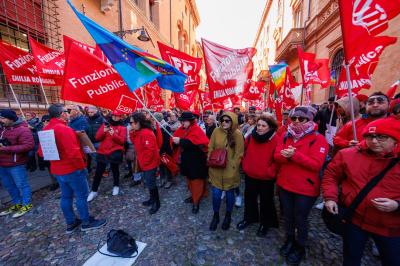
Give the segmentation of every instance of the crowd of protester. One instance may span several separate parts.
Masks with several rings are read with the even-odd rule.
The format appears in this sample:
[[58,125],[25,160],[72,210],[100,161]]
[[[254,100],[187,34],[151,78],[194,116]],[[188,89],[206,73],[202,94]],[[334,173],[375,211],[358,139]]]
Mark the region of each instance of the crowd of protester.
[[[15,218],[22,216],[33,208],[31,200],[32,194],[27,172],[49,169],[53,182],[51,189],[61,189],[60,205],[67,225],[66,233],[70,233],[79,228],[83,231],[99,228],[107,223],[105,218],[95,218],[89,214],[89,203],[97,198],[102,177],[113,175],[112,196],[120,194],[120,167],[126,167],[132,188],[143,183],[150,197],[142,203],[152,215],[162,209],[159,188],[169,189],[178,183],[181,175],[186,181],[189,195],[184,202],[191,204],[192,214],[198,214],[202,200],[211,192],[213,215],[210,219],[209,230],[216,231],[220,222],[220,209],[224,198],[226,203],[225,215],[221,225],[221,230],[229,230],[234,206],[241,207],[240,179],[244,179],[244,207],[243,218],[236,226],[238,230],[243,230],[253,223],[258,223],[257,237],[266,237],[270,228],[279,228],[277,205],[282,219],[286,238],[279,251],[290,265],[298,265],[306,255],[310,212],[321,194],[325,211],[335,215],[344,207],[349,207],[360,192],[372,178],[381,173],[390,162],[400,157],[400,94],[391,99],[379,91],[368,96],[360,95],[353,98],[353,111],[348,97],[339,99],[331,98],[321,105],[298,106],[290,110],[283,110],[281,121],[277,121],[274,112],[257,111],[253,106],[243,113],[239,107],[231,111],[208,112],[200,113],[176,110],[157,112],[141,111],[129,115],[119,112],[88,106],[53,104],[40,119],[34,112],[26,112],[24,117],[18,117],[14,111],[9,109],[0,110],[0,172],[2,185],[11,196],[12,205],[1,212],[0,216],[11,215]],[[365,245],[369,237],[373,239],[379,252],[383,265],[400,265],[400,258],[397,254],[400,248],[400,166],[398,162],[393,166],[365,197],[355,210],[343,233],[343,265],[360,265]],[[44,155],[40,145],[39,134],[43,130],[53,130],[60,160],[44,160]],[[81,134],[86,134],[96,151],[82,145]],[[355,118],[355,135],[353,131],[351,116],[352,111]],[[216,155],[221,162],[210,162]],[[79,216],[74,213],[73,199]],[[89,189],[90,178],[93,183]]]

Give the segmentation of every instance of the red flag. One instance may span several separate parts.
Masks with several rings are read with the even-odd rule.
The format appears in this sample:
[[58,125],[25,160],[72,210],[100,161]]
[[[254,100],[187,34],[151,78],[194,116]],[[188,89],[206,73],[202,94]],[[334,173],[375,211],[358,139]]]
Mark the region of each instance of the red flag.
[[275,108],[276,104],[276,99],[278,96],[277,90],[274,83],[271,78],[268,94],[268,108],[273,109]]
[[195,90],[191,90],[184,93],[174,93],[175,96],[176,106],[182,110],[190,110],[194,102],[196,94],[196,92]]
[[161,111],[164,107],[164,101],[161,96],[162,95],[162,91],[158,84],[158,83],[155,79],[154,81],[147,84],[143,87],[146,97],[146,103],[147,107],[158,112],[159,111]]
[[70,46],[66,64],[64,79],[61,98],[65,100],[89,104],[113,110],[118,110],[125,113],[131,113],[137,109],[137,102],[136,98],[114,68],[108,65],[98,58],[73,42]]
[[265,91],[265,87],[266,83],[263,81],[256,82],[251,80],[248,80],[248,86],[245,86],[243,93],[243,98],[251,100],[255,100],[261,98],[261,97]]
[[33,55],[32,55],[25,51],[0,40],[0,62],[3,68],[3,70],[9,84],[20,84],[35,85],[39,85],[41,80],[43,85],[56,86],[57,84],[55,80],[51,78],[41,78],[38,76],[37,69],[35,64]]
[[63,35],[64,49],[64,53],[67,55],[69,52],[69,50],[71,43],[75,43],[76,44],[82,48],[86,50],[92,54],[95,54],[95,47],[93,47],[84,43],[78,41],[65,35]]
[[178,50],[172,48],[162,43],[157,42],[162,59],[169,63],[187,76],[184,86],[185,92],[192,90],[198,90],[200,83],[200,78],[199,73],[201,69],[202,63],[202,58],[193,57],[189,55]]
[[233,49],[202,39],[203,49],[207,76],[207,80],[210,91],[210,95],[213,102],[221,101],[233,95],[242,93],[244,87],[248,79],[252,78],[253,70],[253,64],[251,59],[256,52],[256,48],[237,49]]
[[170,94],[169,103],[169,109],[177,108],[176,107],[176,103],[175,98],[173,94],[173,93]]
[[307,53],[303,52],[300,46],[298,46],[298,53],[303,82],[305,87],[311,84],[321,84],[322,88],[326,88],[329,84],[330,77],[329,66],[329,59],[315,59],[316,55],[312,53]]
[[279,92],[279,96],[282,100],[282,106],[286,109],[291,109],[295,107],[296,105],[295,99],[293,94],[291,90],[299,85],[294,79],[289,68],[290,67],[287,67],[286,72],[286,76],[284,85]]
[[40,76],[45,77],[53,78],[57,81],[57,85],[61,85],[63,76],[64,75],[65,59],[64,53],[50,48],[40,43],[29,37],[29,42],[32,50],[32,54],[34,57],[37,70]]
[[390,88],[387,93],[386,95],[387,95],[389,99],[395,98],[394,97],[397,89],[400,84],[400,80],[397,80]]
[[250,100],[249,102],[250,106],[253,106],[257,109],[255,110],[259,110],[264,111],[265,109],[265,101],[262,99],[258,99],[254,100]]

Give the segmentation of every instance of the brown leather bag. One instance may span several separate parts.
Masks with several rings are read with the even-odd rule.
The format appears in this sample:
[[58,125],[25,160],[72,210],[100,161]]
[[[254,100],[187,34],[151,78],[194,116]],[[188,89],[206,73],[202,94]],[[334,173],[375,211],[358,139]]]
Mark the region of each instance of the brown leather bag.
[[207,164],[209,167],[214,168],[226,168],[227,162],[228,152],[226,148],[221,148],[223,149],[216,149],[212,151],[208,159]]

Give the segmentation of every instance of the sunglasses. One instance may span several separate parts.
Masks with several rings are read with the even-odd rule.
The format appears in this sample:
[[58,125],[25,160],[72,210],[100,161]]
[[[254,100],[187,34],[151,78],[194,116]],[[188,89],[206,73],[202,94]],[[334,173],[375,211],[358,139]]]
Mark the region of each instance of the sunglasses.
[[221,122],[230,123],[231,121],[232,120],[226,119],[222,119]]
[[70,109],[68,110],[63,110],[64,113],[70,113],[71,110]]
[[296,121],[303,122],[307,120],[307,118],[301,117],[290,117],[291,121],[295,122]]
[[378,104],[382,104],[388,101],[387,100],[385,97],[377,96],[379,97],[372,97],[367,100],[367,104],[370,104],[371,105],[375,103],[376,101]]
[[386,135],[368,135],[364,137],[365,139],[370,141],[374,139],[374,138],[379,142],[383,142],[385,141],[390,137]]

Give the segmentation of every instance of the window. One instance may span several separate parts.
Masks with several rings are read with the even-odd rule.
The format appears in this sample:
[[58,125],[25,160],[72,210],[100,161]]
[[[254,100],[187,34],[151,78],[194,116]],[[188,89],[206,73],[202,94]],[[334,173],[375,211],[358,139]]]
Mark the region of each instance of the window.
[[329,97],[331,97],[335,96],[335,89],[338,84],[339,80],[339,78],[343,63],[344,59],[344,51],[341,47],[335,54],[332,61],[331,70],[331,80],[335,82],[334,86],[331,85],[329,91]]
[[293,17],[294,15],[293,20],[293,27],[296,28],[302,28],[302,10],[300,6],[298,9],[294,10]]

